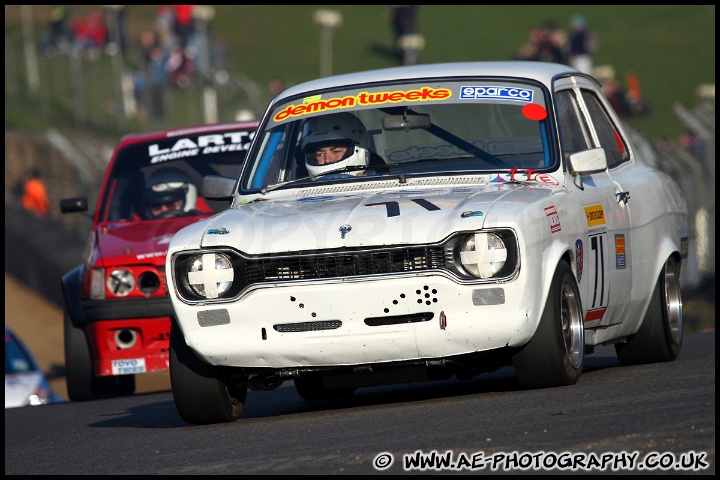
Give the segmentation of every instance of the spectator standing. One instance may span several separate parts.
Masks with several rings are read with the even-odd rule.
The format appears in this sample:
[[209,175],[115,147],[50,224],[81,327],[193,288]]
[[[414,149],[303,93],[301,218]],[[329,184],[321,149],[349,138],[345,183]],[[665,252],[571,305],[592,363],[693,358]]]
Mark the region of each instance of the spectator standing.
[[633,71],[629,71],[626,75],[627,90],[627,100],[633,116],[641,116],[649,114],[649,106],[642,94],[640,87],[638,76]]
[[542,26],[530,28],[527,41],[515,54],[514,59],[519,60],[541,61],[566,64],[567,40],[567,36],[558,26],[556,22],[552,20],[548,20]]
[[74,34],[69,25],[70,16],[67,9],[61,6],[57,6],[52,9],[47,31],[43,35],[41,41],[41,49],[44,54],[48,56],[52,56],[56,54],[66,54],[70,52],[74,39]]
[[632,116],[632,113],[628,104],[626,94],[619,80],[614,76],[602,81],[602,91],[617,114],[622,118],[626,118]]
[[399,61],[403,65],[412,65],[417,64],[419,57],[419,53],[424,47],[424,38],[418,33],[417,22],[417,15],[418,5],[392,5],[390,20],[394,36],[395,47]]
[[562,31],[554,20],[548,20],[543,25],[540,31],[540,36],[538,48],[538,60],[541,61],[566,64],[567,38],[566,34]]
[[169,83],[166,65],[168,56],[164,49],[158,43],[151,47],[149,54],[148,75],[148,85],[149,109],[151,117],[156,120],[161,121],[165,121],[166,105],[168,101],[167,95],[168,95],[167,87]]
[[705,161],[705,146],[703,141],[697,133],[690,129],[687,129],[679,139],[679,143],[681,147],[690,153],[695,156],[695,158],[701,161]]
[[283,92],[286,88],[285,82],[281,77],[276,77],[271,79],[268,85],[269,91],[273,98]]
[[183,50],[187,48],[190,42],[191,38],[195,33],[193,13],[193,5],[173,5],[174,17],[174,31]]
[[158,39],[165,48],[165,42],[173,43],[175,15],[172,6],[168,5],[158,5],[156,12],[156,18],[154,24],[154,31],[156,34]]
[[106,5],[108,30],[109,35],[108,48],[117,49],[121,55],[127,55],[129,47],[127,29],[127,5]]
[[536,61],[538,58],[538,52],[537,50],[541,35],[541,29],[538,27],[532,27],[528,32],[528,36],[526,41],[517,51],[513,57],[516,60],[521,60]]
[[165,60],[165,66],[167,73],[167,78],[171,85],[184,88],[190,85],[194,72],[193,57],[187,56],[180,45],[176,44],[172,48],[168,56]]
[[573,14],[570,19],[569,52],[569,65],[583,73],[592,74],[593,62],[593,57],[597,49],[597,42],[594,36],[587,26],[587,22],[585,18],[582,14]]
[[106,45],[108,38],[108,32],[103,13],[97,10],[93,10],[88,14],[87,18],[75,17],[71,20],[70,26],[74,32],[75,48],[77,55],[86,54],[89,59],[97,59]]
[[50,201],[49,201],[46,187],[40,176],[40,172],[38,168],[33,168],[28,174],[24,184],[23,195],[21,201],[24,208],[38,216],[47,216],[50,209]]

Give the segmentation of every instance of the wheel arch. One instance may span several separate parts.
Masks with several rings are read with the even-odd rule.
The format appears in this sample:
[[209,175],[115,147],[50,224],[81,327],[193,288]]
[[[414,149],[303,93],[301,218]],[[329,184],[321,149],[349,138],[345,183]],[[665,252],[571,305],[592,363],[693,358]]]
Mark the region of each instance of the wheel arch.
[[674,239],[669,236],[664,235],[658,243],[658,254],[656,255],[651,278],[655,279],[659,276],[669,257],[674,257],[677,262],[679,271],[682,275],[683,254],[682,256],[682,239]]
[[[573,246],[561,241],[557,241],[552,243],[548,249],[542,254],[546,261],[542,262],[543,268],[542,276],[543,294],[544,298],[547,298],[552,282],[556,270],[561,261],[565,261],[570,267],[574,275],[577,283],[577,275],[575,257],[575,251]],[[544,301],[541,307],[541,311],[545,308]]]
[[[535,333],[539,325],[539,320],[541,313],[545,310],[553,280],[556,271],[561,261],[565,261],[570,267],[577,283],[577,276],[574,248],[560,240],[552,243],[548,249],[542,253],[542,257],[547,260],[542,262],[542,266],[543,270],[541,275],[542,285],[542,292],[540,298],[540,303],[538,306],[538,320],[534,326],[533,331],[530,336],[530,339]],[[585,314],[583,309],[583,315]]]
[[[639,275],[633,274],[633,288],[641,288],[648,285],[653,287],[660,276],[669,258],[673,258],[676,260],[679,273],[679,278],[682,285],[683,256],[681,250],[680,240],[676,241],[665,235],[658,243],[658,254],[654,257],[654,261],[650,275],[646,278],[641,278]],[[644,297],[640,320],[648,309],[651,299],[652,289]],[[640,328],[641,323],[639,320],[636,330]],[[642,282],[640,285],[635,282]]]
[[66,310],[73,325],[79,328],[82,323],[82,287],[83,265],[78,265],[63,276],[61,282],[64,302]]

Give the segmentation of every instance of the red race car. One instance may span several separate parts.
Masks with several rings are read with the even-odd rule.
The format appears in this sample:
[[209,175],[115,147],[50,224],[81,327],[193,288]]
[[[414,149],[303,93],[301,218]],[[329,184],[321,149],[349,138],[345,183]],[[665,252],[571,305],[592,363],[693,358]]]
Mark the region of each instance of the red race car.
[[[135,374],[168,370],[171,306],[168,296],[165,267],[165,258],[171,238],[181,228],[229,207],[229,202],[205,200],[200,191],[204,175],[236,176],[259,123],[253,121],[206,125],[124,136],[115,149],[104,176],[93,218],[93,227],[83,255],[83,263],[62,277],[64,301],[64,341],[67,389],[70,400],[84,400],[133,394],[135,390]],[[88,211],[88,198],[79,197],[61,200],[62,213]]]

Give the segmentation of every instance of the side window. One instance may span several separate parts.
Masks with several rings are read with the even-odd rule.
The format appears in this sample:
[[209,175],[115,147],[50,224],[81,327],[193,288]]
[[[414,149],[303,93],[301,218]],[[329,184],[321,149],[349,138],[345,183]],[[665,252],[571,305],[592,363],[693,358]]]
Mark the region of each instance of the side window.
[[566,158],[571,154],[591,148],[591,144],[585,123],[581,114],[575,97],[572,90],[565,90],[557,92],[556,101],[559,125],[563,149]]
[[619,131],[615,126],[597,96],[592,91],[583,90],[582,95],[587,107],[592,121],[594,125],[600,142],[600,146],[605,149],[608,167],[612,168],[629,159],[629,154],[625,140],[622,138]]
[[110,177],[108,181],[106,196],[109,200],[103,206],[103,210],[100,216],[100,221],[117,222],[123,220],[130,220],[137,211],[142,198],[144,183],[143,173],[139,171],[134,171],[117,176]]

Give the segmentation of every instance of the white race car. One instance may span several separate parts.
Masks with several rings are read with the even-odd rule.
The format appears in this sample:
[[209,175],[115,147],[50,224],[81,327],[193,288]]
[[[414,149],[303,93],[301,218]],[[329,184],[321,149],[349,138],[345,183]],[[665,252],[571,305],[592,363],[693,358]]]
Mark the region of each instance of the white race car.
[[682,345],[681,267],[688,251],[688,213],[685,199],[675,182],[643,160],[593,78],[560,64],[510,61],[421,65],[341,75],[308,82],[286,90],[269,104],[238,179],[205,176],[203,192],[206,198],[229,200],[228,210],[183,228],[172,239],[166,260],[167,281],[175,317],[171,330],[170,373],[175,404],[184,421],[197,424],[233,421],[241,414],[248,390],[269,390],[292,378],[300,396],[308,400],[345,396],[364,386],[450,378],[466,379],[511,364],[521,385],[527,388],[572,385],[581,377],[585,357],[596,345],[614,343],[622,365],[675,360]]

